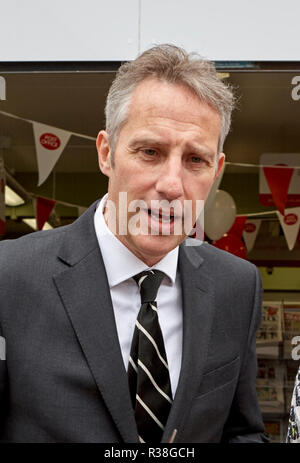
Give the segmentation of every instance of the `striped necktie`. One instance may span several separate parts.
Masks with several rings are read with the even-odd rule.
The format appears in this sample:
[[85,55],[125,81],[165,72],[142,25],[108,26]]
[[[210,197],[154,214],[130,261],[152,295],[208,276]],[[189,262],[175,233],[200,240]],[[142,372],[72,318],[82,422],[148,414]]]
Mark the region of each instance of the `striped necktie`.
[[168,365],[165,351],[163,338],[158,318],[156,298],[159,287],[165,274],[157,270],[151,270],[142,272],[134,277],[139,287],[141,295],[141,307],[137,318],[132,342],[128,368],[128,376],[130,392],[135,415],[140,442],[160,442],[172,403],[172,396]]

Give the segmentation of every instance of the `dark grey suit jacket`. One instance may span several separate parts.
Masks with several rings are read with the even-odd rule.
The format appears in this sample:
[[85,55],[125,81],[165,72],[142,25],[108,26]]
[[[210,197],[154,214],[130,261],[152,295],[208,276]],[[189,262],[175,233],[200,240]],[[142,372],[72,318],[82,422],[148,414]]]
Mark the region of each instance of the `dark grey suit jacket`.
[[[0,427],[0,442],[138,442],[135,421],[131,406],[126,374],[120,349],[107,279],[93,224],[96,202],[73,224],[47,232],[37,232],[16,240],[0,242],[0,334],[6,339],[6,361],[0,359],[0,398],[1,404]],[[182,365],[178,387],[163,437],[163,442],[167,442],[174,428],[178,429],[176,442],[265,441],[264,428],[258,406],[255,388],[256,366],[255,339],[261,316],[261,285],[257,270],[253,265],[206,244],[191,248],[184,244],[180,246],[179,264],[183,293],[183,348]]]

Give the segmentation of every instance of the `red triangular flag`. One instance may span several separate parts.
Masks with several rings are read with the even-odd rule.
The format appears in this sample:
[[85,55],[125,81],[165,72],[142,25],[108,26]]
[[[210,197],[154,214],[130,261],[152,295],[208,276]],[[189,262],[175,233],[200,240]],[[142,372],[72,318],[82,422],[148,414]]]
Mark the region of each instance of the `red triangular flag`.
[[233,234],[241,238],[245,227],[246,219],[247,221],[247,216],[237,216],[231,228],[227,232],[228,236],[229,234]]
[[292,175],[293,175],[294,170],[293,168],[263,167],[263,170],[269,187],[273,198],[274,203],[279,212],[284,216],[284,212],[287,198],[288,191]]
[[37,200],[36,205],[37,225],[38,230],[42,230],[43,227],[45,223],[48,219],[56,203],[54,200],[48,199],[42,197],[38,197]]

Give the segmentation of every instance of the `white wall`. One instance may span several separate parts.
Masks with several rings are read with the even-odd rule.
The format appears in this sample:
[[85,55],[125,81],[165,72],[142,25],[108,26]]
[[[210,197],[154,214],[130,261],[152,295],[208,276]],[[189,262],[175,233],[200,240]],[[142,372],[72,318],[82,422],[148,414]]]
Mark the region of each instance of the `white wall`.
[[197,50],[204,56],[216,60],[251,60],[255,61],[266,60],[300,60],[299,20],[300,14],[300,0],[181,0],[177,1],[169,0],[142,0],[141,40],[142,50],[155,40],[160,43],[170,41],[183,46],[189,50]]
[[0,0],[0,61],[80,61],[95,60],[116,61],[132,59],[141,51],[155,43],[170,42],[181,45],[190,50],[197,50],[204,56],[217,60],[300,60],[299,26],[300,0],[198,0],[30,0]]
[[135,58],[137,53],[138,33],[138,0],[0,0],[0,61],[72,61],[107,60],[116,61]]

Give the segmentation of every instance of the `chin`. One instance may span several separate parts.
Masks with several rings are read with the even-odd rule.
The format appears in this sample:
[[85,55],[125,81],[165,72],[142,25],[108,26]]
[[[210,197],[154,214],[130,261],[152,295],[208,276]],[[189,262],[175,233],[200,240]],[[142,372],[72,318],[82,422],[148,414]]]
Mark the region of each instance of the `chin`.
[[161,260],[164,256],[172,250],[184,240],[180,239],[170,236],[140,236],[135,242],[135,248],[139,250],[142,255],[149,259],[156,259]]

